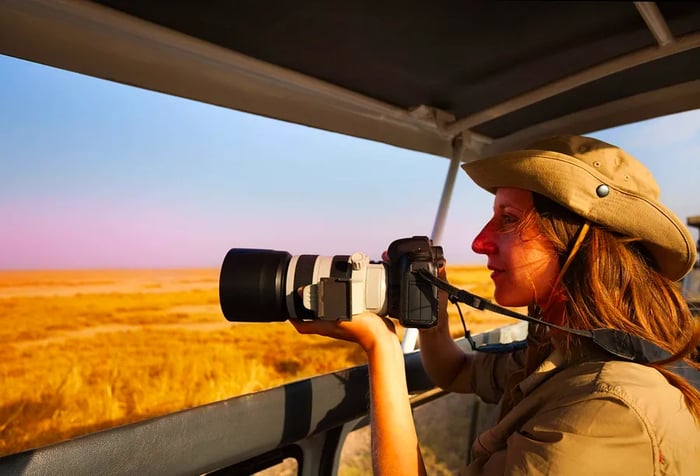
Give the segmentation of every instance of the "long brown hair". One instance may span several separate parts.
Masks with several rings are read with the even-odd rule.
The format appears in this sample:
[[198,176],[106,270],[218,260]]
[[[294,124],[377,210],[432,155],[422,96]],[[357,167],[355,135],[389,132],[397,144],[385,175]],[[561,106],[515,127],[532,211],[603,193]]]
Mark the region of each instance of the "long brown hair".
[[[560,284],[565,300],[565,324],[573,328],[584,329],[610,328],[623,330],[652,342],[670,353],[671,357],[661,362],[649,364],[663,374],[667,381],[683,393],[686,404],[698,423],[700,423],[700,392],[680,376],[666,369],[665,365],[682,360],[700,371],[700,366],[693,361],[700,338],[700,321],[691,314],[677,284],[659,273],[654,261],[639,240],[631,239],[592,223],[572,256],[572,246],[585,219],[541,195],[533,193],[535,218],[541,231],[553,244],[562,266],[568,261],[568,265],[562,275]],[[582,359],[591,349],[587,339],[565,332],[560,338],[560,344],[567,359],[574,361]]]

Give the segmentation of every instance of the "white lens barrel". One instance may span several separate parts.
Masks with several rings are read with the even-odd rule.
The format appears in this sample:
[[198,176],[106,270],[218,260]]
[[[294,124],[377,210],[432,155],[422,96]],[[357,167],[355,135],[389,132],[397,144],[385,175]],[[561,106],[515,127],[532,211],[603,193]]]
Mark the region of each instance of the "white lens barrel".
[[[342,281],[350,281],[350,308],[344,311],[352,315],[368,311],[382,315],[386,315],[388,306],[387,299],[387,277],[385,265],[381,263],[371,263],[368,256],[359,252],[349,256],[315,256],[308,255],[292,256],[287,270],[285,291],[287,308],[290,318],[309,318],[308,311],[312,312],[314,316],[318,317],[318,310],[324,308],[318,301],[320,295],[317,284],[324,278],[338,279]],[[299,286],[305,290],[300,298],[297,294]]]
[[367,267],[367,274],[365,280],[365,306],[367,310],[380,315],[386,315],[388,310],[387,287],[387,278],[385,265],[380,263],[376,264],[370,263]]

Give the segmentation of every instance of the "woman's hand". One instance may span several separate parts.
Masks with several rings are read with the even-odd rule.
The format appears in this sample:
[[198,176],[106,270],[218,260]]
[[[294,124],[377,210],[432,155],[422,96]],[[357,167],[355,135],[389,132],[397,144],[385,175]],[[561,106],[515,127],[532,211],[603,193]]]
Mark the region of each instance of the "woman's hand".
[[311,321],[289,320],[299,333],[306,334],[315,334],[357,343],[368,353],[373,349],[377,342],[398,340],[392,320],[367,312],[352,316],[351,321],[333,321],[315,320]]
[[[449,300],[449,296],[447,292],[439,288],[438,293],[438,322],[448,322],[448,315],[447,308]],[[440,264],[438,271],[438,277],[444,281],[448,281],[447,277],[446,268],[446,260],[443,260]]]

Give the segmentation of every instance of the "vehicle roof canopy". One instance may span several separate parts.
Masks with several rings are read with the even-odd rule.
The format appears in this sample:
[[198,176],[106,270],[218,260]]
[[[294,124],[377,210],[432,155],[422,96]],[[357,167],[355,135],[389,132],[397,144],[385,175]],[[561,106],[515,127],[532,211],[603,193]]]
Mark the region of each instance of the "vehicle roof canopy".
[[700,107],[700,2],[478,2],[394,0],[379,2],[360,0],[335,2],[271,0],[267,1],[151,2],[124,0],[57,2],[50,0],[7,0],[0,7],[0,53],[82,73],[226,107],[448,157],[452,156],[454,138],[462,136],[463,151],[490,153],[527,143],[538,137],[564,132],[582,133]]

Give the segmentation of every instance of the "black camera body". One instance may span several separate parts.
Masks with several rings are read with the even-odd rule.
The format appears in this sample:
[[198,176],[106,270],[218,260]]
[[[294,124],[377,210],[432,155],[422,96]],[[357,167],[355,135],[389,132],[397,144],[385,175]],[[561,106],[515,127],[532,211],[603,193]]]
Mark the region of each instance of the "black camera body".
[[437,325],[437,305],[438,299],[437,288],[430,283],[417,277],[414,272],[424,268],[436,277],[444,261],[442,248],[438,246],[433,246],[431,241],[425,236],[415,236],[411,238],[400,239],[391,243],[387,251],[389,262],[388,315],[398,318],[400,323],[405,327],[425,328]]
[[222,265],[219,283],[219,295],[221,308],[227,320],[237,322],[266,322],[302,319],[349,320],[353,315],[368,311],[397,318],[403,327],[426,328],[437,324],[437,288],[430,283],[417,277],[415,272],[424,269],[436,276],[444,260],[441,246],[436,246],[424,235],[392,241],[387,251],[389,262],[372,262],[364,253],[330,256],[306,255],[293,256],[284,251],[234,248],[227,253]]

